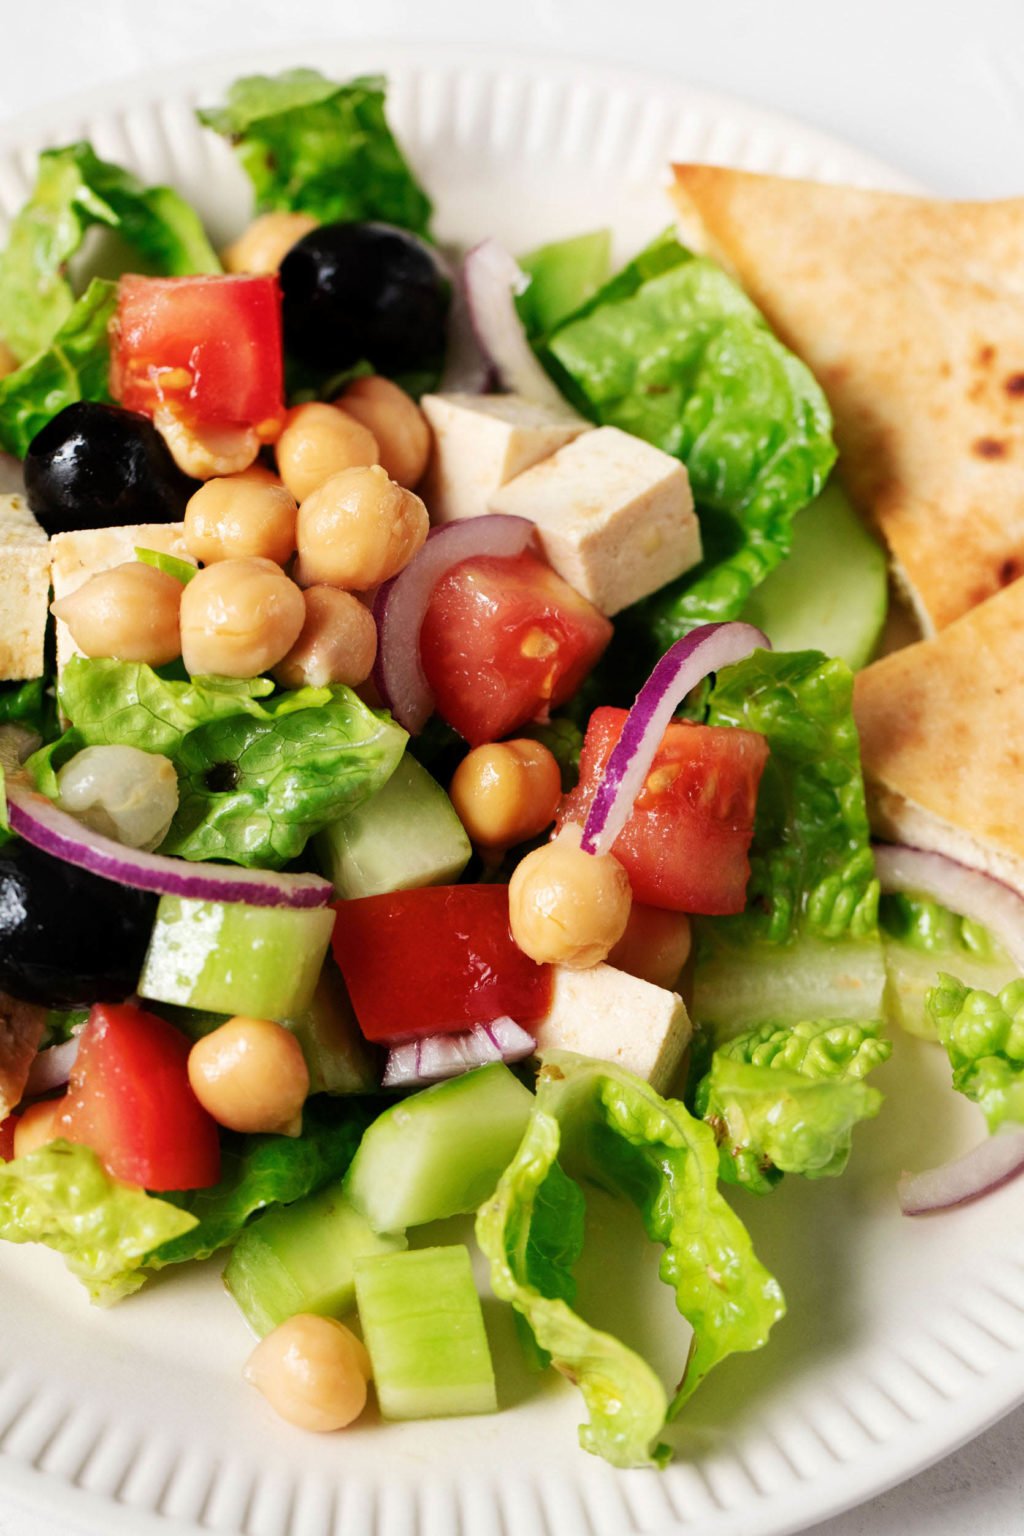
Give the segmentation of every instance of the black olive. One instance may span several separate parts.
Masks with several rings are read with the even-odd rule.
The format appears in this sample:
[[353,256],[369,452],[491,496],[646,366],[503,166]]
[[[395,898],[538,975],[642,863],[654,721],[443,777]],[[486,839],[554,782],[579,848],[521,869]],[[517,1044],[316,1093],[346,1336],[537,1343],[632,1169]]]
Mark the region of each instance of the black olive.
[[443,361],[450,284],[435,254],[425,242],[401,229],[386,224],[349,222],[322,226],[308,233],[288,252],[280,268],[285,350],[308,365],[338,370],[366,360],[382,373],[437,369]]
[[158,896],[123,886],[67,864],[17,838],[0,849],[0,990],[23,1000],[62,1009],[86,1006],[98,1001],[119,1002],[136,990],[156,913]]
[[179,470],[162,437],[146,416],[110,405],[83,401],[65,407],[31,440],[24,466],[25,485],[30,506],[47,533],[141,523],[179,521],[198,484]]

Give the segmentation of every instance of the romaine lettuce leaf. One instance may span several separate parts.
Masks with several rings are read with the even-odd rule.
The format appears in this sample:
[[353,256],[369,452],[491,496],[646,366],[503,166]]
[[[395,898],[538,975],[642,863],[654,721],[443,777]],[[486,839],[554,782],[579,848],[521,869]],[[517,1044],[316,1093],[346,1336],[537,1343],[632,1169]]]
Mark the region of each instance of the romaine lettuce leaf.
[[275,76],[248,76],[234,81],[223,108],[200,110],[199,120],[232,140],[255,189],[257,210],[303,211],[324,223],[346,220],[383,220],[425,235],[432,209],[392,134],[385,115],[385,81],[379,77],[360,77],[343,84],[329,80],[312,69],[291,69]]
[[133,174],[99,158],[86,141],[42,153],[33,194],[13,222],[6,247],[0,256],[0,332],[16,357],[23,362],[46,347],[70,317],[75,297],[68,275],[68,263],[79,249],[89,226],[102,225],[116,231],[124,242],[156,272],[172,275],[220,271],[220,265],[195,212],[178,194],[168,187],[145,187]]
[[408,735],[387,716],[373,712],[349,688],[339,685],[330,688],[327,703],[278,710],[265,720],[238,714],[200,726],[185,737],[173,758],[179,775],[179,807],[160,851],[193,860],[224,859],[247,866],[280,868],[299,855],[312,835],[366,801],[388,780],[403,754]]
[[646,637],[658,655],[697,623],[738,617],[751,591],[790,550],[794,515],[821,491],[835,458],[827,399],[807,368],[774,337],[757,309],[718,266],[690,253],[666,232],[542,342],[539,355],[575,404],[596,422],[622,428],[681,458],[687,467],[702,526],[704,558],[701,564],[631,611],[625,625],[632,642]]
[[981,1107],[991,1133],[1005,1123],[1024,1124],[1024,980],[1018,978],[996,994],[970,988],[947,973],[940,973],[936,986],[928,993],[927,1008],[938,1036],[948,1054],[953,1071],[953,1087]]
[[155,1268],[206,1257],[234,1240],[251,1217],[269,1205],[292,1203],[343,1177],[374,1111],[370,1103],[350,1099],[326,1102],[319,1097],[308,1100],[304,1109],[301,1136],[255,1135],[234,1138],[223,1146],[221,1180],[212,1188],[167,1196],[190,1218],[179,1234],[168,1234],[167,1240],[151,1245],[145,1260],[147,1267]]
[[921,895],[892,894],[881,897],[879,913],[887,977],[887,1007],[890,1019],[911,1034],[936,1040],[935,1026],[926,1005],[927,993],[935,986],[940,970],[955,975],[972,989],[996,993],[1018,977],[1019,970],[988,930]]
[[12,373],[0,379],[0,448],[23,459],[33,438],[61,409],[80,400],[108,401],[109,350],[108,327],[116,309],[116,284],[94,277],[84,295],[69,307],[63,322],[40,351]]
[[841,1174],[847,1163],[854,1124],[878,1113],[882,1094],[862,1082],[864,1075],[891,1055],[891,1044],[879,1037],[880,1024],[826,1021],[806,1021],[793,1026],[768,1024],[733,1038],[714,1052],[710,1072],[699,1081],[695,1109],[712,1128],[719,1144],[721,1177],[763,1194],[785,1173],[799,1173],[811,1178]]
[[[526,1318],[541,1348],[549,1351],[557,1368],[579,1385],[590,1414],[590,1424],[580,1428],[580,1444],[618,1466],[661,1464],[669,1453],[656,1441],[667,1419],[674,1416],[710,1369],[729,1352],[759,1348],[785,1309],[779,1287],[755,1257],[747,1232],[717,1191],[718,1155],[712,1132],[676,1101],[662,1099],[647,1083],[610,1064],[554,1050],[544,1054],[535,1104],[524,1140],[493,1196],[477,1214],[477,1239],[490,1262],[493,1290]],[[614,1337],[589,1326],[553,1288],[549,1275],[529,1271],[529,1233],[542,1189],[556,1158],[635,1202],[651,1239],[665,1246],[660,1275],[674,1290],[679,1311],[693,1327],[694,1335],[683,1381],[670,1405],[659,1379],[644,1360]]]
[[146,1279],[140,1269],[153,1249],[165,1243],[182,1240],[197,1225],[197,1218],[175,1204],[112,1179],[91,1149],[58,1139],[25,1156],[0,1165],[0,1238],[16,1243],[41,1242],[63,1254],[71,1271],[85,1284],[93,1301],[107,1305],[138,1289]]

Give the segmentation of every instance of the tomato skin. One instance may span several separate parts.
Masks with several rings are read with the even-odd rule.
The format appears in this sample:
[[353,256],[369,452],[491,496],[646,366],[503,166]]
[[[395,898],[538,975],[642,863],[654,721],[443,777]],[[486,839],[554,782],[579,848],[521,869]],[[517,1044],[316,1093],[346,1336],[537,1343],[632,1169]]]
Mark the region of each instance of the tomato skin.
[[14,1137],[17,1125],[21,1117],[19,1113],[11,1113],[0,1124],[0,1161],[7,1162],[14,1160]]
[[575,693],[608,644],[613,631],[610,621],[535,555],[526,553],[512,557],[478,557],[461,562],[444,576],[434,590],[421,628],[420,645],[424,672],[435,695],[437,712],[473,746],[499,740],[533,719],[541,719]]
[[253,425],[267,439],[274,434],[284,416],[281,296],[276,275],[162,278],[127,275],[120,279],[117,312],[112,328],[111,392],[123,407],[151,416],[160,405],[170,406],[191,422]]
[[507,887],[499,884],[428,887],[335,903],[337,917],[332,942],[334,956],[344,976],[360,1027],[366,1039],[389,1045],[434,1034],[458,1032],[507,1014],[522,1025],[542,1018],[551,1006],[551,967],[534,963],[517,948],[509,932]]
[[92,1147],[114,1178],[155,1191],[195,1189],[216,1185],[220,1175],[220,1149],[216,1122],[200,1105],[189,1085],[186,1066],[191,1043],[169,1023],[132,1005],[95,1004],[81,1034],[79,1051],[70,1079],[66,1107],[58,1123],[62,1137]]
[[[722,915],[743,911],[750,872],[748,851],[753,832],[758,788],[769,750],[763,735],[739,729],[674,722],[668,726],[631,815],[611,850],[627,869],[636,902],[688,913]],[[557,824],[584,823],[605,767],[622,730],[628,711],[604,706],[591,714],[581,755],[579,785],[561,804]]]

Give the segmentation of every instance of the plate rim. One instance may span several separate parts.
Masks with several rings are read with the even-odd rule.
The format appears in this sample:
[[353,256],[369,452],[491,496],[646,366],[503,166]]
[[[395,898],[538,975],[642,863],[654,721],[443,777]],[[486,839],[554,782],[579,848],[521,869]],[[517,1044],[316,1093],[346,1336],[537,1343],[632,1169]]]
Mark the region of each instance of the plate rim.
[[[695,85],[668,71],[614,65],[599,56],[552,53],[437,40],[407,44],[386,37],[346,39],[320,37],[273,48],[257,47],[238,53],[221,52],[163,69],[155,67],[94,85],[11,115],[0,123],[0,152],[36,151],[44,140],[59,140],[62,123],[77,117],[191,98],[240,73],[279,68],[314,57],[326,68],[364,68],[370,59],[384,72],[428,66],[515,73],[527,78],[540,75],[568,84],[583,80],[600,89],[655,87],[670,100],[713,118],[724,116],[784,139],[794,136],[823,157],[835,157],[854,174],[911,192],[925,190],[899,168],[798,117],[758,105],[726,91]],[[941,1461],[1024,1403],[1024,1350],[1012,1350],[999,1367],[886,1445],[877,1445],[869,1455],[889,1462],[880,1478],[867,1485],[860,1456],[835,1464],[827,1478],[816,1476],[787,1490],[788,1515],[772,1526],[773,1536],[787,1536],[864,1504]],[[195,1536],[206,1527],[77,1486],[65,1476],[38,1468],[0,1449],[5,1489],[28,1509],[56,1522],[69,1518],[90,1531],[138,1536]],[[692,1536],[693,1524],[676,1521],[658,1536]],[[740,1536],[750,1512],[745,1506],[734,1517],[736,1536]],[[923,1442],[908,1458],[907,1443]]]

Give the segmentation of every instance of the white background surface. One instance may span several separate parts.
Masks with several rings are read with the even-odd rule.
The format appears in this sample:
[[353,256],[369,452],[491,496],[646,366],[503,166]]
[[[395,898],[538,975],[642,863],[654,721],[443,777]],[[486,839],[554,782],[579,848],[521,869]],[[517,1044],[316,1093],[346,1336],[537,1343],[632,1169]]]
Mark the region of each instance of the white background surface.
[[[959,197],[1024,193],[1024,0],[638,0],[441,0],[375,0],[373,7],[344,0],[113,0],[0,0],[0,121],[75,91],[124,78],[142,69],[309,39],[377,36],[409,43],[422,39],[518,48],[651,68],[786,112],[848,139],[939,191]],[[1024,1408],[939,1466],[866,1506],[815,1528],[813,1536],[1010,1536],[1024,1530]],[[0,1489],[0,1536],[77,1536],[73,1527],[42,1524],[12,1506]]]

